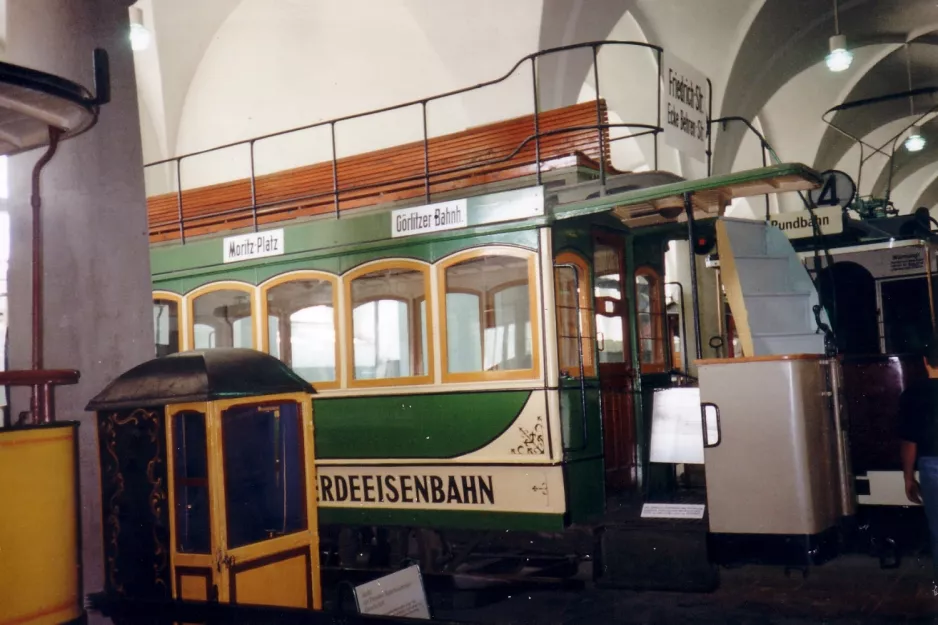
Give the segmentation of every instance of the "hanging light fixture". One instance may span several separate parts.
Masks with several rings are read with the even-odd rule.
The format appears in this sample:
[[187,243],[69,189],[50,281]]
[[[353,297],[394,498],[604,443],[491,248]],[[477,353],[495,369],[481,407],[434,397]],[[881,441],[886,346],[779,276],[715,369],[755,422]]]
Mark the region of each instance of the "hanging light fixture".
[[[909,129],[909,133],[903,145],[908,152],[917,152],[922,150],[925,146],[926,142],[921,133],[921,125],[915,124]],[[906,42],[907,74],[909,90],[910,117],[915,115],[914,100],[912,93],[911,54],[910,42]]]
[[134,51],[142,51],[149,47],[151,40],[151,33],[143,24],[143,11],[138,7],[130,7],[130,35],[131,46]]
[[917,152],[922,150],[926,146],[926,141],[921,132],[921,127],[917,125],[913,125],[910,129],[909,134],[904,143],[906,150],[910,152]]
[[837,0],[834,0],[835,35],[829,38],[829,53],[825,59],[828,69],[833,72],[840,72],[849,68],[853,59],[853,54],[847,48],[847,43],[846,36],[840,33],[839,22],[839,14]]

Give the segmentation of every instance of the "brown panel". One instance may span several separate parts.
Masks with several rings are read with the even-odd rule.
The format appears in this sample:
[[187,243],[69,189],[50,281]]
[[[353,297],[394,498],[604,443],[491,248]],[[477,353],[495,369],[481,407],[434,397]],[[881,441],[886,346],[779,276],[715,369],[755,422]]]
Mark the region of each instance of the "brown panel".
[[594,309],[597,319],[597,334],[600,330],[599,318],[604,317],[612,324],[621,325],[623,362],[602,362],[602,353],[598,367],[600,384],[606,490],[617,491],[634,487],[637,481],[637,458],[634,392],[634,372],[629,317],[633,312],[629,305],[627,279],[631,279],[631,272],[626,269],[624,238],[614,234],[594,233],[596,245],[611,249],[616,253],[601,260],[597,254],[594,258],[594,289],[600,288],[600,279],[611,280],[617,273],[619,297],[594,297]]

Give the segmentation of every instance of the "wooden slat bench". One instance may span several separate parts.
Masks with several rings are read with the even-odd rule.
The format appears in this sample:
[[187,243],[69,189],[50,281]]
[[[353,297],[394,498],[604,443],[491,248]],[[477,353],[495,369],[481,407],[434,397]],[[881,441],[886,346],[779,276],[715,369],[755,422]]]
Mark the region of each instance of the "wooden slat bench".
[[[528,115],[430,139],[428,145],[431,194],[460,189],[535,174],[534,116]],[[339,159],[336,163],[339,191],[338,210],[343,211],[388,202],[422,197],[426,193],[424,144],[420,141]],[[258,224],[266,224],[336,211],[336,202],[333,192],[333,163],[329,161],[255,177]],[[611,173],[608,131],[604,130],[601,155],[595,100],[541,113],[539,117],[541,169],[558,167],[561,162],[597,166],[602,158]],[[239,180],[186,190],[181,194],[186,237],[246,227],[253,225],[250,179]],[[178,198],[175,193],[148,197],[148,214],[151,243],[180,238]],[[605,103],[600,100],[601,124],[608,124]]]

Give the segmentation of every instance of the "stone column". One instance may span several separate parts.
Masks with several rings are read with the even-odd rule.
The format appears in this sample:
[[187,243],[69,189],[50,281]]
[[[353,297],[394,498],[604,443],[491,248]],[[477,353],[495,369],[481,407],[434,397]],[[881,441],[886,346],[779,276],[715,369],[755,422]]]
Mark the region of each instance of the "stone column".
[[[102,590],[104,578],[97,438],[93,415],[83,411],[87,401],[121,372],[153,356],[152,312],[142,155],[132,50],[128,39],[129,23],[127,0],[7,0],[7,61],[61,76],[89,87],[93,84],[92,49],[102,47],[110,54],[112,101],[103,107],[98,125],[83,136],[63,143],[42,176],[45,274],[45,368],[74,368],[81,371],[80,384],[57,390],[57,419],[80,421],[80,463],[84,588],[86,593]],[[31,245],[30,170],[43,151],[39,150],[10,159],[11,260],[9,277],[10,369],[25,369],[30,367]],[[28,408],[24,395],[14,393],[11,415]]]

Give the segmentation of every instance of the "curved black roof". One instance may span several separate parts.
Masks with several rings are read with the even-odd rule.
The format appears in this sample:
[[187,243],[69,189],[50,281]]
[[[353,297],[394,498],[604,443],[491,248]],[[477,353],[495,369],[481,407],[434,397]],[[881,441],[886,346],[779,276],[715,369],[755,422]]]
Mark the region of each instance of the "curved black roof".
[[110,384],[88,403],[86,410],[118,409],[161,405],[298,392],[315,393],[312,386],[281,361],[267,354],[250,349],[230,348],[217,348],[199,351],[189,351],[151,360],[125,372]]

